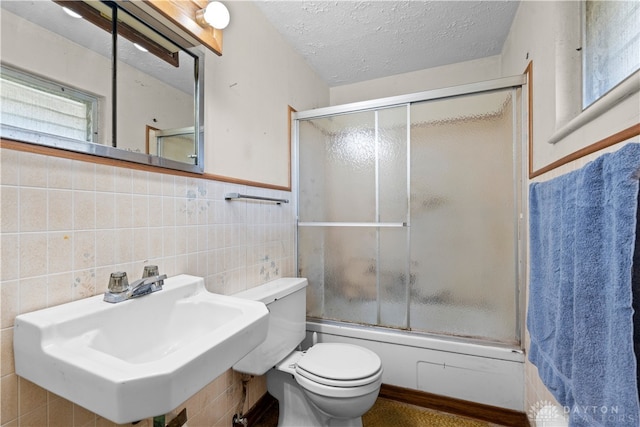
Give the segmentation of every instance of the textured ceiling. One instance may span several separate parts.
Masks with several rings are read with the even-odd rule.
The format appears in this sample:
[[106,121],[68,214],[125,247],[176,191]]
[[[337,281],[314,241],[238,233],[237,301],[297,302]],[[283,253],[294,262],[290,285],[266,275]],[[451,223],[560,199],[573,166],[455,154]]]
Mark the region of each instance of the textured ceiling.
[[304,57],[309,64],[331,87],[433,67],[500,54],[518,5],[519,1],[440,1],[424,0],[402,1],[342,1],[256,1],[257,6],[291,46]]

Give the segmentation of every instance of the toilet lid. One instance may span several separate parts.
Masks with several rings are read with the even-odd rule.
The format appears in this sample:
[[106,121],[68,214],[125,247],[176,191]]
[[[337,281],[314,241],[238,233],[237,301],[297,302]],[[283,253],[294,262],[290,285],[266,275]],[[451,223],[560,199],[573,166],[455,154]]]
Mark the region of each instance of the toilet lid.
[[308,349],[305,355],[298,361],[296,370],[303,375],[305,374],[300,370],[305,371],[317,377],[340,381],[350,381],[369,378],[375,375],[381,371],[381,361],[377,354],[365,348],[349,344],[335,343],[318,343]]

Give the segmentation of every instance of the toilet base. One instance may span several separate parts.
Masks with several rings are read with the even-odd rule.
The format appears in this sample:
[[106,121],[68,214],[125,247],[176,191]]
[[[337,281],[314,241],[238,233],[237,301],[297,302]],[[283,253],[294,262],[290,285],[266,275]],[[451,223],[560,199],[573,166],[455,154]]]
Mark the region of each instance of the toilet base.
[[267,374],[267,390],[279,403],[279,412],[278,427],[362,427],[362,419],[359,417],[348,419],[335,419],[323,413],[313,406],[308,400],[303,391],[297,383],[293,375],[289,373],[280,371],[276,369],[271,369]]

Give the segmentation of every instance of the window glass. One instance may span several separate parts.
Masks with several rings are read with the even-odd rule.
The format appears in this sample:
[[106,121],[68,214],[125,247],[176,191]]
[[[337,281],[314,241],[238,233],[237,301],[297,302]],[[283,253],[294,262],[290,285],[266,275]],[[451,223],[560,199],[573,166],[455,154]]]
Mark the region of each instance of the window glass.
[[96,133],[97,97],[83,92],[6,67],[2,67],[0,74],[0,110],[1,114],[0,123],[5,127],[68,138],[75,140],[94,142]]
[[584,5],[583,88],[583,108],[587,107],[640,68],[640,1],[610,1],[598,0],[596,1],[585,1]]

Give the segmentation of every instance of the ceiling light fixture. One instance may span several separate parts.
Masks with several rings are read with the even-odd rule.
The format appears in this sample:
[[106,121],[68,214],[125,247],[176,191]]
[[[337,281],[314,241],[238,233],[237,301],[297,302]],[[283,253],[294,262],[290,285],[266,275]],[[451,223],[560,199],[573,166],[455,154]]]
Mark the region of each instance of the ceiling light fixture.
[[218,1],[212,1],[203,9],[196,11],[196,20],[200,26],[210,26],[216,29],[223,29],[228,26],[230,19],[229,11],[225,5]]

